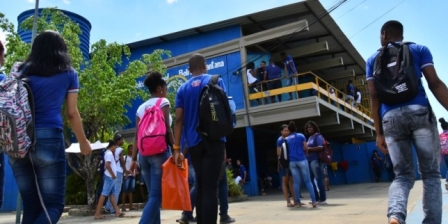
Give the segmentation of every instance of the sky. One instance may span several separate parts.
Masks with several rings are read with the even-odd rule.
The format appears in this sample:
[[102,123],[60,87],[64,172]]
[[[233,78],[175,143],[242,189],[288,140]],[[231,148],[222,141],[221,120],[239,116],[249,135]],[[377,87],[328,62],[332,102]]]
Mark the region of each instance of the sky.
[[[104,39],[109,42],[128,43],[178,31],[228,19],[272,8],[297,2],[297,0],[220,0],[214,1],[204,0],[67,0],[39,0],[40,7],[56,7],[76,13],[88,19],[92,23],[91,38],[91,43]],[[380,47],[380,28],[387,20],[399,20],[404,26],[404,34],[405,40],[425,45],[431,50],[434,60],[435,67],[441,80],[448,84],[448,63],[443,61],[448,59],[446,52],[448,45],[443,35],[448,35],[447,25],[443,25],[448,19],[448,13],[444,10],[448,8],[448,1],[440,0],[423,1],[415,0],[348,0],[334,11],[331,15],[341,29],[360,53],[365,60]],[[34,8],[35,0],[0,0],[0,12],[4,13],[6,17],[17,25],[17,16],[23,11]],[[447,112],[438,102],[428,88],[426,88],[432,106],[436,116],[448,118]],[[338,0],[320,0],[327,10],[339,1]],[[0,31],[0,40],[4,41],[6,35]],[[427,87],[426,83],[423,78],[423,84]]]

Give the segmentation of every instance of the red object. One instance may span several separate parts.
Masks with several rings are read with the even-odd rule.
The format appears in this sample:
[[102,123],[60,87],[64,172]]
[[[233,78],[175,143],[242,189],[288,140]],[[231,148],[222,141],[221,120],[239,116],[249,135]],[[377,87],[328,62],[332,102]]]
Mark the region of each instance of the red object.
[[338,165],[342,168],[341,169],[345,171],[348,170],[348,162],[346,161],[342,161],[338,163],[340,164]]
[[163,164],[162,185],[162,209],[173,210],[190,211],[192,210],[191,206],[189,185],[188,184],[188,164],[186,158],[184,161],[181,168],[175,165],[173,157],[171,157]]

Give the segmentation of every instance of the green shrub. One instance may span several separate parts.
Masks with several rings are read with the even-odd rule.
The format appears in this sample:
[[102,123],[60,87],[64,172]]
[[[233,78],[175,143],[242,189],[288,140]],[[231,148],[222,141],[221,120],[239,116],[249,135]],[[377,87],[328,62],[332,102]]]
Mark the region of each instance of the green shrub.
[[65,204],[68,205],[87,205],[87,196],[85,184],[85,181],[80,177],[76,174],[74,173],[68,176],[67,175],[66,186]]
[[231,170],[226,169],[226,173],[228,182],[228,196],[230,197],[234,197],[243,195],[243,191],[240,185],[236,184],[234,178],[233,179],[233,174]]

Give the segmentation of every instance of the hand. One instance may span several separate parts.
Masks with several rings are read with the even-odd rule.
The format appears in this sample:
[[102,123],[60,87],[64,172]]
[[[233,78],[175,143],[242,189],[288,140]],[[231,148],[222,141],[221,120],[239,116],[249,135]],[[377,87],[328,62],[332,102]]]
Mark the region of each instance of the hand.
[[139,174],[138,169],[134,169],[136,170],[133,172],[135,172],[135,176],[138,176]]
[[82,155],[88,155],[90,154],[92,150],[91,149],[90,143],[87,139],[84,141],[79,142],[80,146],[80,150]]
[[136,167],[137,165],[136,161],[132,161],[131,163],[130,170],[137,170]]
[[111,178],[115,180],[116,178],[116,176],[114,174]]
[[377,135],[376,140],[376,144],[377,148],[379,148],[381,152],[386,153],[384,154],[388,153],[387,145],[386,144],[384,135]]
[[178,167],[182,167],[182,163],[184,159],[184,157],[182,153],[179,152],[181,151],[175,150],[174,149],[173,156],[174,162]]

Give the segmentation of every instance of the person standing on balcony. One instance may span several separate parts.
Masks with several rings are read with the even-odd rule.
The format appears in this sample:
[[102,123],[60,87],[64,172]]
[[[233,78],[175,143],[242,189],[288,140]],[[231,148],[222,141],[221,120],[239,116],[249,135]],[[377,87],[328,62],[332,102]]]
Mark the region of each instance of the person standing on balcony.
[[[253,62],[249,62],[246,67],[247,71],[246,69],[247,80],[249,87],[249,94],[255,93],[261,91],[257,88],[259,88],[260,81],[256,78],[256,74],[254,70],[255,69],[255,65]],[[262,103],[260,99],[257,99],[258,104],[261,105],[262,105]]]
[[352,80],[350,80],[349,79],[348,84],[346,87],[346,97],[345,101],[349,103],[353,106],[354,106],[355,100],[354,102],[355,98],[354,100],[355,89],[352,83]]
[[[284,64],[285,69],[285,73],[286,71],[288,72],[288,76],[289,78],[287,82],[287,86],[296,85],[300,84],[299,83],[298,77],[292,75],[297,75],[298,73],[293,59],[291,55],[288,55],[284,52],[283,51],[280,55]],[[289,100],[291,100],[293,99],[292,94],[290,91],[289,96],[290,96]],[[299,97],[299,95],[296,96]]]
[[[442,220],[442,198],[440,164],[440,157],[441,149],[436,120],[423,85],[421,79],[423,73],[429,88],[439,102],[448,111],[448,89],[444,82],[440,80],[434,67],[432,54],[426,46],[413,43],[406,43],[407,47],[403,45],[403,25],[398,21],[392,20],[385,23],[380,30],[380,39],[382,48],[374,53],[366,62],[366,80],[368,84],[372,115],[376,132],[376,145],[384,153],[389,153],[396,176],[389,190],[388,214],[389,224],[404,224],[406,219],[408,198],[415,181],[415,176],[413,158],[413,144],[416,151],[419,169],[423,182],[423,208],[424,216],[422,224],[440,224]],[[397,75],[401,77],[406,77],[407,82],[398,85],[405,86],[401,90],[408,94],[406,98],[392,99],[401,103],[391,104],[380,103],[391,99],[380,98],[379,92],[384,93],[390,89],[377,89],[377,82],[381,80],[373,78],[378,75],[385,76]],[[406,62],[397,61],[394,52],[402,52],[413,60]],[[402,71],[407,70],[406,74],[414,73],[415,77],[401,73],[397,74],[392,70]],[[414,67],[404,67],[394,68],[402,65],[406,65]],[[377,64],[383,69],[375,68]],[[396,49],[403,47],[403,50]]]
[[[281,68],[276,65],[275,64],[273,59],[271,59],[269,60],[269,64],[266,68],[266,74],[268,82],[267,84],[268,90],[270,90],[282,88],[281,75]],[[271,102],[274,103],[276,102],[276,97],[275,95],[270,97],[271,98]],[[277,95],[278,97],[279,102],[283,101],[282,100],[282,95]]]
[[359,105],[361,105],[362,99],[362,95],[358,88],[355,88],[355,95],[356,103],[357,107]]

